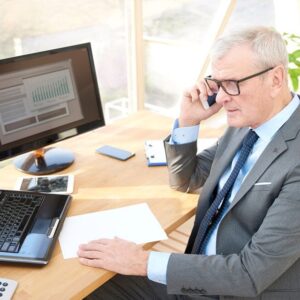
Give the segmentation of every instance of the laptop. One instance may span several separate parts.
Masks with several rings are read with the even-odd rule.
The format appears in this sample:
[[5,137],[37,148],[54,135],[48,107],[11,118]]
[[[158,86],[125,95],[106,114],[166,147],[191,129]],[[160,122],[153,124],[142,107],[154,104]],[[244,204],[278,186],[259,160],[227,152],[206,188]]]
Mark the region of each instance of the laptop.
[[4,262],[25,263],[43,265],[47,264],[49,260],[63,223],[66,213],[71,201],[71,195],[55,194],[10,190],[0,190],[0,262]]

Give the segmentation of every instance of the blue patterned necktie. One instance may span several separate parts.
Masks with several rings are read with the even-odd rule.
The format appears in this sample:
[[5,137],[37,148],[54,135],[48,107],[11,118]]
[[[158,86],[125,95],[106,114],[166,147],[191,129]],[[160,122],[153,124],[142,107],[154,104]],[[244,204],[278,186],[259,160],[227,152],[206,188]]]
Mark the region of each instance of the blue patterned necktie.
[[238,159],[231,173],[223,187],[219,192],[204,216],[200,224],[195,243],[194,248],[196,253],[203,253],[204,250],[209,238],[208,231],[212,232],[213,227],[213,223],[217,224],[222,214],[225,210],[225,208],[229,205],[228,201],[232,187],[242,167],[246,161],[254,145],[258,138],[258,136],[253,130],[249,130],[248,134],[244,138],[243,142]]

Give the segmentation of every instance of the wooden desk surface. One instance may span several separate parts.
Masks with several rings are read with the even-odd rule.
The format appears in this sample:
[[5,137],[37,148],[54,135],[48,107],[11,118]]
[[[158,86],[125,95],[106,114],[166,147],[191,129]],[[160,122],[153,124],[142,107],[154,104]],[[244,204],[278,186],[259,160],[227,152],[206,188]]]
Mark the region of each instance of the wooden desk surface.
[[[147,111],[141,111],[115,123],[79,136],[57,143],[58,146],[70,149],[74,152],[76,160],[72,166],[64,170],[59,174],[74,174],[75,180],[73,199],[68,216],[125,206],[137,203],[147,202],[153,212],[167,233],[191,217],[194,213],[198,196],[194,194],[185,194],[171,190],[168,184],[167,167],[147,167],[144,149],[144,140],[149,139],[164,139],[169,133],[173,120]],[[113,276],[112,272],[83,266],[75,259],[63,260],[58,241],[51,259],[48,265],[40,267],[21,265],[0,264],[0,277],[6,277],[18,281],[18,287],[14,296],[13,300],[54,299],[81,299]],[[125,162],[106,157],[95,153],[95,149],[103,144],[108,144],[135,152],[136,156]],[[17,171],[11,164],[0,170],[0,188],[13,188],[17,178],[25,175]],[[205,136],[216,136],[216,132],[207,131]]]

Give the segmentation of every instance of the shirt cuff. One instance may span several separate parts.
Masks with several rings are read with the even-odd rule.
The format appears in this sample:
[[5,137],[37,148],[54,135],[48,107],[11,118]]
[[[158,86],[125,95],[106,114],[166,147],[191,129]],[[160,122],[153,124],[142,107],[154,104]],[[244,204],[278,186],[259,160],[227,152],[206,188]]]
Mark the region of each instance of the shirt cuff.
[[161,252],[151,251],[149,255],[148,261],[147,274],[148,279],[162,284],[166,284],[167,280],[166,279],[167,271],[167,267],[170,255],[172,255],[169,253]]
[[186,127],[179,127],[179,124],[178,119],[176,119],[172,130],[171,137],[169,143],[172,144],[184,144],[193,142],[197,140],[199,132],[199,125],[192,126]]

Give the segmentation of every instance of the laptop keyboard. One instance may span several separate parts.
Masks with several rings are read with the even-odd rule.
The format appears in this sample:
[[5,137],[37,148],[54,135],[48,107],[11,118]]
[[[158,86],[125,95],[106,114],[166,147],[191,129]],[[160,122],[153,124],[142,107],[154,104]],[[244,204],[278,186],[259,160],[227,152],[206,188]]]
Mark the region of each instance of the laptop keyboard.
[[31,226],[38,209],[42,203],[45,196],[44,195],[40,195],[28,193],[24,193],[16,191],[0,191],[0,252],[8,252],[15,253],[19,251],[22,243],[27,234],[27,233]]

